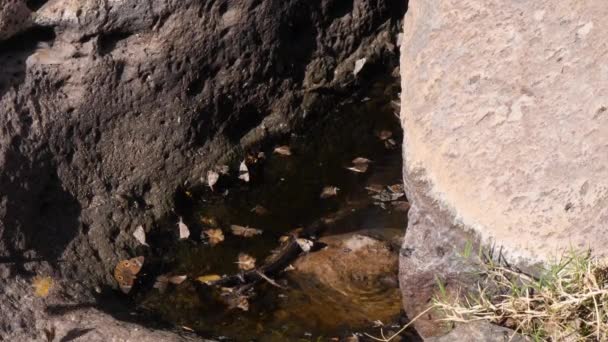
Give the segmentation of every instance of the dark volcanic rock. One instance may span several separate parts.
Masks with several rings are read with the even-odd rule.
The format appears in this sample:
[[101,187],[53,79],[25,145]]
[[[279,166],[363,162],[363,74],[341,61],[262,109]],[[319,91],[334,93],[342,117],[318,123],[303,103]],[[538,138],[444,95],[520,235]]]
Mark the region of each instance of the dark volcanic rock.
[[[351,95],[366,77],[382,70],[392,70],[397,64],[396,37],[407,2],[399,0],[312,1],[296,0],[266,1],[122,0],[55,0],[27,2],[34,14],[6,23],[5,7],[0,7],[0,66],[0,256],[2,276],[0,287],[0,336],[40,336],[33,309],[18,305],[31,289],[18,285],[36,273],[46,273],[75,285],[62,288],[64,297],[75,301],[88,300],[92,287],[114,285],[111,272],[118,259],[135,254],[135,243],[130,234],[140,223],[150,230],[172,210],[174,191],[185,184],[198,184],[208,168],[220,161],[229,161],[252,145],[277,137],[325,112],[328,105]],[[355,77],[352,73],[356,59],[366,58],[365,68]],[[12,1],[13,6],[23,13],[23,2]]]

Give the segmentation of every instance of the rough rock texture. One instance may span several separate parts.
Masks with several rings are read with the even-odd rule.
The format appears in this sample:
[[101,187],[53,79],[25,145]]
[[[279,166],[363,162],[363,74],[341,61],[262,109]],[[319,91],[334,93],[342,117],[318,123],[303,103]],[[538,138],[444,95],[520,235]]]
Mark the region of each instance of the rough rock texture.
[[0,40],[4,40],[13,36],[19,32],[29,27],[31,23],[31,12],[23,0],[3,0],[0,4]]
[[423,341],[428,342],[451,342],[455,341],[464,342],[523,342],[529,340],[509,329],[501,327],[485,322],[471,322],[473,323],[463,324],[458,326],[445,336],[428,338]]
[[[395,67],[396,35],[406,4],[399,0],[312,1],[292,0],[288,1],[100,0],[31,1],[32,20],[6,21],[18,17],[6,11],[23,12],[23,1],[4,2],[0,10],[1,39],[0,46],[0,256],[0,272],[0,336],[35,336],[36,323],[30,309],[16,305],[31,289],[15,288],[14,277],[27,279],[36,273],[47,273],[58,279],[73,279],[65,291],[76,300],[87,300],[93,286],[115,285],[110,272],[119,259],[135,254],[132,232],[141,223],[149,231],[170,213],[174,191],[185,184],[196,184],[209,167],[220,160],[229,161],[253,144],[278,136],[324,112],[326,107],[355,90],[372,71]],[[353,72],[356,59],[366,58],[366,63],[355,79]]]
[[[604,61],[608,53],[606,16],[608,9],[603,1],[490,1],[423,0],[412,3],[405,18],[402,52],[402,123],[404,130],[404,175],[409,197],[413,204],[401,259],[401,278],[406,310],[411,318],[422,310],[430,296],[408,299],[421,288],[429,295],[435,283],[434,276],[449,279],[465,279],[468,263],[458,256],[468,240],[495,244],[512,260],[533,262],[547,260],[563,249],[592,247],[597,254],[606,254],[608,211],[608,164],[608,69]],[[432,333],[427,325],[420,333]],[[417,327],[425,326],[424,319]]]

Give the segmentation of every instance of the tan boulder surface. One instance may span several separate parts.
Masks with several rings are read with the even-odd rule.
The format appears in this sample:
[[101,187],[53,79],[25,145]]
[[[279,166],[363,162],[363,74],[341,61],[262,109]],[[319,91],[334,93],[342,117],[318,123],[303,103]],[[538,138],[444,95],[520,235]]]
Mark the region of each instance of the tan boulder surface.
[[402,52],[403,99],[402,118],[405,131],[405,171],[408,178],[424,178],[429,188],[409,190],[426,192],[453,215],[454,220],[507,248],[510,254],[531,258],[547,259],[561,249],[590,247],[603,254],[608,241],[608,69],[608,26],[604,19],[608,14],[604,1],[545,1],[523,2],[483,1],[418,1],[412,4],[405,21],[405,34]]
[[[511,260],[532,262],[549,260],[565,249],[591,248],[599,255],[608,254],[608,123],[608,24],[605,20],[608,10],[604,1],[541,1],[421,0],[410,3],[405,19],[401,53],[402,99],[401,114],[404,131],[404,176],[408,195],[413,205],[400,260],[401,285],[407,314],[412,317],[425,306],[432,295],[436,274],[448,279],[462,278],[466,268],[458,256],[466,241],[472,239],[497,246]],[[434,334],[423,326],[419,331],[424,335]]]

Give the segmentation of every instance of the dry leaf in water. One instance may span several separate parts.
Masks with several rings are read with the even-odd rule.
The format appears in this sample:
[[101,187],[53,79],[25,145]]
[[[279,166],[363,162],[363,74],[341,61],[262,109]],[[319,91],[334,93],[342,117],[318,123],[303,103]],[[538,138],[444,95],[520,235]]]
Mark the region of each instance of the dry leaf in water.
[[206,235],[211,246],[214,246],[218,244],[223,241],[224,241],[224,235],[221,229],[209,229],[202,232]]
[[310,240],[301,238],[297,238],[296,241],[300,248],[306,253],[308,253],[311,249],[314,244],[314,242]]
[[386,149],[391,149],[395,147],[396,145],[396,143],[394,139],[390,138],[384,141]]
[[211,217],[201,216],[200,220],[204,225],[211,226],[218,226],[217,220],[214,219],[216,218]]
[[187,275],[175,275],[177,276],[173,276],[169,277],[169,282],[175,285],[178,285],[182,283],[187,279]]
[[392,137],[393,133],[391,131],[387,130],[383,130],[378,133],[378,138],[383,141],[387,140]]
[[264,216],[270,213],[269,212],[265,207],[264,207],[260,205],[257,205],[250,210],[256,214],[256,215],[260,216]]
[[239,179],[244,180],[242,181],[249,182],[250,180],[250,176],[248,168],[245,162],[246,161],[242,161],[239,167]]
[[190,234],[190,232],[187,226],[183,221],[181,217],[180,216],[178,224],[179,234],[179,239],[185,239],[189,238]]
[[238,259],[237,263],[239,267],[239,269],[246,271],[247,271],[251,270],[255,268],[255,265],[256,259],[249,255],[244,253],[240,253],[238,257]]
[[230,225],[233,234],[237,236],[240,236],[248,238],[257,235],[262,234],[262,230],[257,229],[238,225]]
[[379,193],[383,191],[385,187],[379,184],[371,184],[367,186],[366,185],[365,189],[372,193]]
[[347,167],[347,169],[356,173],[365,173],[368,169],[368,164],[355,164],[355,165],[351,167]]
[[44,277],[40,276],[36,276],[32,281],[32,285],[34,289],[34,294],[38,297],[42,298],[46,298],[50,292],[54,284],[54,283],[51,277],[47,276]]
[[229,172],[229,166],[224,164],[220,165],[215,167],[215,168],[218,173],[223,175],[227,175]]
[[400,183],[388,186],[388,188],[392,193],[399,194],[403,194],[404,192],[404,188],[403,184],[398,184]]
[[200,276],[196,280],[202,283],[207,284],[221,279],[221,276],[220,276],[216,274],[212,274],[208,275]]
[[327,186],[325,187],[324,187],[321,193],[320,198],[324,199],[332,197],[337,196],[337,192],[339,191],[339,188],[334,186]]
[[214,191],[214,185],[218,182],[219,178],[219,173],[212,170],[209,170],[207,173],[207,183],[211,190]]
[[168,276],[164,275],[161,275],[157,277],[153,286],[153,288],[159,289],[158,290],[162,293],[164,293],[166,290],[168,286],[169,280]]
[[142,225],[141,225],[137,227],[133,233],[133,235],[138,242],[143,245],[148,246],[149,246],[146,242],[146,234]]
[[285,146],[279,146],[274,149],[274,153],[284,156],[289,156],[291,155],[291,151],[289,146]]
[[371,163],[371,160],[363,157],[359,157],[352,160],[352,164],[358,165],[359,164],[367,164]]

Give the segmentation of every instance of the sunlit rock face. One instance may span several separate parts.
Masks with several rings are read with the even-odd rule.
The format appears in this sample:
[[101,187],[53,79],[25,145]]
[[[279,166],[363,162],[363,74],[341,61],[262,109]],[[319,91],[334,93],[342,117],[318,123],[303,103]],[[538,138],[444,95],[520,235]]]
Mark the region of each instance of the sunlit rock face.
[[456,255],[467,239],[478,238],[485,243],[494,242],[510,260],[547,261],[564,249],[591,247],[597,254],[606,254],[608,211],[608,69],[606,62],[608,25],[605,20],[608,10],[603,1],[486,1],[422,0],[411,3],[405,19],[401,61],[402,89],[401,117],[404,130],[404,178],[413,206],[401,258],[401,277],[405,305],[411,317],[425,303],[425,299],[411,296],[422,288],[427,298],[432,291],[434,274],[458,277],[462,264]]
[[[135,244],[131,234],[138,225],[152,227],[172,212],[174,192],[185,184],[196,185],[210,167],[262,141],[286,134],[303,122],[327,113],[337,101],[346,99],[377,68],[396,65],[396,34],[406,6],[401,0],[301,1],[91,0],[1,0],[0,5],[0,252],[0,260],[38,260],[30,263],[0,263],[0,339],[26,341],[41,334],[36,323],[45,322],[44,311],[31,310],[25,305],[17,305],[30,291],[15,280],[18,275],[57,272],[57,277],[69,279],[63,289],[70,301],[87,302],[95,287],[116,286],[111,272],[118,261],[135,253]],[[356,61],[365,58],[367,62],[355,78],[353,71]]]

